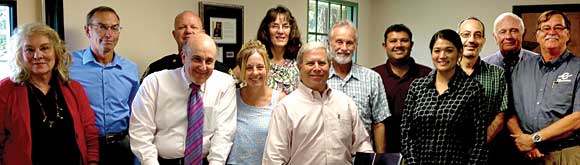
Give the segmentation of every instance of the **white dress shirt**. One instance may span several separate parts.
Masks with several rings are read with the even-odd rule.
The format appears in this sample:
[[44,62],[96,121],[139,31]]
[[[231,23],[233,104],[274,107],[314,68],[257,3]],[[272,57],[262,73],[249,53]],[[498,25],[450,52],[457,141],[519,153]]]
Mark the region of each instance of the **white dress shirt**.
[[301,83],[296,90],[282,100],[277,106],[272,115],[263,157],[262,164],[266,165],[275,164],[303,165],[310,164],[352,164],[352,156],[357,152],[361,152],[372,153],[373,151],[367,132],[364,127],[364,125],[359,117],[355,102],[347,95],[337,90],[332,90],[328,88],[322,94],[307,87]]
[[[187,106],[191,90],[189,86],[191,82],[187,77],[182,67],[172,70],[166,70],[157,72],[150,75],[145,78],[137,93],[132,104],[132,114],[130,120],[129,131],[131,148],[133,152],[144,165],[158,165],[158,156],[167,159],[174,159],[184,157],[187,127]],[[236,129],[236,107],[235,88],[233,79],[229,75],[219,72],[214,71],[207,81],[201,85],[200,91],[203,97],[204,109],[203,144],[203,157],[207,158],[210,164],[225,164],[228,155],[232,145],[232,139]]]

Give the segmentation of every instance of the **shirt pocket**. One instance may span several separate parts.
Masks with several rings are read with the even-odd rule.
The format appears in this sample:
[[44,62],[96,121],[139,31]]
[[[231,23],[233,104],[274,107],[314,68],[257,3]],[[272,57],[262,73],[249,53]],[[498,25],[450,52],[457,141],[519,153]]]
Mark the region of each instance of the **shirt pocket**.
[[352,126],[352,120],[351,115],[345,114],[347,113],[339,113],[337,117],[339,118],[332,119],[332,122],[330,122],[334,125],[330,127],[333,128],[333,132],[335,133],[337,139],[348,144],[352,141],[352,133],[353,135]]
[[554,112],[558,114],[565,114],[572,106],[572,101],[573,95],[575,91],[574,87],[574,83],[575,82],[572,81],[568,82],[554,82],[553,86],[554,88],[551,95],[546,95],[543,97],[553,97],[547,99],[550,106],[548,110]]

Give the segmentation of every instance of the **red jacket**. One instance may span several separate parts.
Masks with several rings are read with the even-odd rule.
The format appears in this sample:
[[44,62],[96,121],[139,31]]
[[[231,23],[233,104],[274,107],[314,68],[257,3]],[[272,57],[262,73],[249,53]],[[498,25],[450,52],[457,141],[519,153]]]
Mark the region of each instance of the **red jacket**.
[[[32,140],[31,135],[29,102],[27,88],[25,85],[18,85],[8,78],[6,78],[0,81],[0,164],[7,165],[31,165]],[[89,162],[98,162],[99,154],[98,130],[96,127],[94,113],[91,108],[87,97],[81,85],[77,82],[72,80],[68,85],[64,85],[62,81],[59,81],[60,87],[66,103],[72,117],[76,139],[82,158],[82,160],[85,165]]]

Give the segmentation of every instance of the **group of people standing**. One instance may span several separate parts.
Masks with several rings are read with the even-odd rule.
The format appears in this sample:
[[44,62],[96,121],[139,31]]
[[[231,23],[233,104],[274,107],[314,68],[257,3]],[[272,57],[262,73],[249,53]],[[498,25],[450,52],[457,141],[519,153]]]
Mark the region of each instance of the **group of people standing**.
[[[88,48],[69,53],[56,32],[46,25],[36,23],[20,26],[14,36],[13,76],[0,80],[0,164],[134,164],[134,158],[145,165],[200,164],[352,164],[355,153],[401,153],[405,164],[502,164],[507,163],[572,164],[580,162],[580,76],[580,59],[566,50],[570,39],[570,21],[564,13],[550,10],[540,14],[535,31],[541,54],[522,49],[522,39],[525,28],[522,19],[511,13],[503,13],[494,20],[493,35],[500,50],[484,58],[479,55],[486,41],[484,23],[474,16],[460,21],[456,31],[448,29],[438,31],[432,36],[429,46],[434,69],[418,64],[410,56],[413,46],[411,29],[402,24],[391,25],[385,30],[383,46],[388,58],[386,63],[370,69],[356,64],[351,60],[358,45],[358,31],[350,21],[340,21],[331,27],[327,43],[313,42],[302,44],[296,20],[287,8],[280,6],[268,10],[259,27],[256,39],[246,42],[237,54],[236,67],[231,70],[216,60],[217,47],[213,39],[205,33],[201,19],[193,11],[184,11],[176,16],[172,33],[178,47],[177,54],[168,55],[150,65],[140,81],[137,65],[114,51],[121,31],[120,18],[112,8],[101,6],[89,11],[84,31],[91,44]],[[386,160],[375,160],[379,165]]]

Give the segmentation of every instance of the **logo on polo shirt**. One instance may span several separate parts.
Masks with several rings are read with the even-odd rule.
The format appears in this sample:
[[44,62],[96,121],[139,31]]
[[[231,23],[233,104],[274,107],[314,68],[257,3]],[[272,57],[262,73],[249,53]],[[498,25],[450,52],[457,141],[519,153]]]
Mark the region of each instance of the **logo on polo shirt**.
[[561,75],[559,75],[557,80],[555,81],[559,83],[560,82],[571,82],[571,80],[569,78],[573,76],[573,75],[567,72],[565,73],[564,73]]

